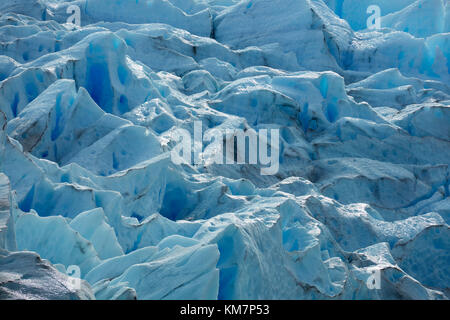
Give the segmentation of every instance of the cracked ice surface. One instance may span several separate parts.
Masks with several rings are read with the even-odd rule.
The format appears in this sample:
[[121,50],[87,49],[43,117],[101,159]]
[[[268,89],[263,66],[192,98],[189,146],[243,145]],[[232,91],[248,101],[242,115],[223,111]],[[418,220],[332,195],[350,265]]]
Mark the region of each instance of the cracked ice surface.
[[[340,0],[110,0],[107,5],[102,0],[14,0],[0,3],[0,272],[0,298],[55,299],[283,299],[444,299],[450,295],[450,106],[450,2],[443,0],[360,1]],[[261,175],[259,165],[176,165],[169,156],[176,143],[176,130],[182,128],[193,134],[195,121],[201,121],[204,129],[278,129],[280,133],[279,172],[275,175]],[[366,8],[373,4],[380,6],[382,16],[380,30],[366,29]],[[80,8],[81,26],[67,26],[67,8],[73,4]],[[83,280],[79,288],[70,287],[65,271],[77,265]],[[376,289],[368,285],[375,269],[380,273]]]

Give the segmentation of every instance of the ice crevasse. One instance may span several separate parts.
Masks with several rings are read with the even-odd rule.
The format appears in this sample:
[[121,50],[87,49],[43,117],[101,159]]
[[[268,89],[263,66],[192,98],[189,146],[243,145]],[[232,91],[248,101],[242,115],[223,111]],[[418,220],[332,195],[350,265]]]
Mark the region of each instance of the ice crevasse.
[[[443,0],[360,1],[340,0],[110,0],[107,5],[102,0],[13,0],[0,3],[0,299],[448,299],[450,287],[450,2]],[[274,175],[261,175],[259,164],[175,164],[171,157],[179,128],[194,135],[196,121],[205,130],[279,130],[279,170]],[[377,5],[381,11],[380,29],[367,29],[368,6]],[[80,25],[66,23],[75,7],[79,9]],[[69,270],[79,269],[77,287]],[[374,275],[379,276],[377,286],[370,285]]]

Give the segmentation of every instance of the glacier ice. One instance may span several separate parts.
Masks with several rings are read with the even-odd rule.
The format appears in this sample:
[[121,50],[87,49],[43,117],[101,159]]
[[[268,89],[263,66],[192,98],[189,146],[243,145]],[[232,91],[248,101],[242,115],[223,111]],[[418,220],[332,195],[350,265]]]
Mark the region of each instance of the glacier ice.
[[12,210],[11,211],[12,206],[11,199],[10,184],[8,178],[4,174],[0,174],[0,239],[0,249],[15,251],[17,249],[15,235],[14,220],[14,216]]
[[73,281],[75,280],[60,272],[46,260],[42,260],[36,253],[23,251],[17,252],[7,252],[0,248],[0,299],[37,300],[89,300],[96,299],[89,285],[86,281],[82,280],[79,288],[75,287]]
[[[450,167],[450,2],[443,0],[110,0],[106,6],[103,0],[16,0],[0,3],[0,299],[441,299],[450,298]],[[170,156],[177,143],[178,128],[194,135],[197,120],[205,131],[228,132],[219,143],[233,141],[236,130],[279,130],[280,136],[279,172],[261,176],[259,164],[175,164]],[[380,7],[380,28],[375,30],[367,26],[371,4]],[[67,24],[69,6],[79,6],[81,25]],[[205,158],[212,157],[218,152],[212,141],[205,139]],[[73,288],[71,271],[80,269],[80,286]]]

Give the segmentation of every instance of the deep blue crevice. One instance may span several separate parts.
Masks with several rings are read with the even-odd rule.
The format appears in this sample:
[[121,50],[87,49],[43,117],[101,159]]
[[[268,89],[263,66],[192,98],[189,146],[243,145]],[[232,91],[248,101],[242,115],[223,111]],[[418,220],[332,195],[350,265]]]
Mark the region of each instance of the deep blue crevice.
[[31,210],[34,199],[35,188],[34,184],[22,201],[18,203],[20,210],[22,210],[24,212],[28,212]]
[[109,76],[108,67],[106,63],[102,62],[103,63],[95,63],[88,65],[87,76],[87,83],[86,88],[89,93],[95,102],[105,111],[112,114],[112,102],[113,92],[110,81]]
[[15,93],[14,99],[11,105],[11,107],[14,119],[16,116],[17,118],[17,111],[19,100],[19,94],[17,93]]
[[62,93],[57,94],[56,102],[54,111],[55,113],[55,122],[54,127],[51,132],[51,140],[54,141],[59,137],[62,132],[62,116],[61,103]]

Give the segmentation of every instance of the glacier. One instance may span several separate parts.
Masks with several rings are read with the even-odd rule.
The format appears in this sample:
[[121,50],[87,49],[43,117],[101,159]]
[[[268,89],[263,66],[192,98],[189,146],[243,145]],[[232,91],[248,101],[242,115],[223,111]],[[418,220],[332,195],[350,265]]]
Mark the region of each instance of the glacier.
[[[450,2],[446,0],[114,0],[11,0],[0,3],[0,299],[174,299],[228,300],[239,299],[446,299],[450,298]],[[174,163],[171,155],[178,142],[177,129],[196,135],[195,123],[200,121],[203,130],[226,132],[219,145],[235,140],[236,132],[279,130],[279,172],[262,176],[260,164]],[[380,29],[367,27],[370,5],[380,8]],[[217,155],[217,144],[205,139],[205,159]]]

